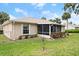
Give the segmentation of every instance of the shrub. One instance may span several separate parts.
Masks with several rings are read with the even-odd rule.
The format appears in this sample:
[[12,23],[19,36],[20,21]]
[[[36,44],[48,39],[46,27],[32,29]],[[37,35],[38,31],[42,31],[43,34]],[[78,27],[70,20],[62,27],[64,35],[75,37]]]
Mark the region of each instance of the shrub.
[[56,33],[52,33],[51,36],[53,38],[62,38],[66,36],[65,33],[66,32],[54,32]]
[[79,33],[79,29],[73,29],[69,30],[65,30],[65,32],[72,33]]

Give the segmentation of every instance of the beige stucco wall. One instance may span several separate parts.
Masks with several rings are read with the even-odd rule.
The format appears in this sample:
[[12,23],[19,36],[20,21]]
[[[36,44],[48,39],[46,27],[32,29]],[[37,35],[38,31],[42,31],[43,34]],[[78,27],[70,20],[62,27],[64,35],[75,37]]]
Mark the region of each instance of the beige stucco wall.
[[[22,27],[23,26],[23,23],[15,23],[13,27],[14,27],[13,32],[14,33],[14,39],[18,39],[20,35],[21,36],[21,35],[25,35],[25,34],[23,34],[22,30],[23,30],[23,27]],[[37,25],[34,24],[29,24],[29,34],[28,35],[34,35],[34,34],[37,34]],[[26,23],[27,24],[27,23]],[[27,35],[27,34],[26,35]]]
[[[26,34],[23,34],[22,29],[23,29],[22,25],[23,27],[23,23],[10,23],[4,26],[3,27],[4,35],[9,38],[13,40],[15,40],[19,38],[19,36],[24,35]],[[29,35],[37,34],[37,25],[33,24],[29,24]],[[26,24],[27,24],[27,23],[26,22]]]
[[13,31],[14,39],[13,37],[14,41],[16,39],[18,39],[18,38],[21,34],[21,23],[14,23],[13,26]]
[[3,31],[4,35],[11,39],[13,35],[12,28],[13,26],[11,22],[10,24],[8,24],[4,26],[3,27]]
[[63,25],[61,28],[61,32],[65,32],[65,27]]
[[37,34],[37,25],[33,24],[29,24],[29,33],[30,35]]

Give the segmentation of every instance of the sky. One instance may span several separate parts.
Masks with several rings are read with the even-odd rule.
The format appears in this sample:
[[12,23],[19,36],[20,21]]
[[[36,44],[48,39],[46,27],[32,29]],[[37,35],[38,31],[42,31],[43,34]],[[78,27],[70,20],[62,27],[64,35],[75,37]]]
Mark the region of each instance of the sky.
[[[62,14],[63,14],[63,10],[64,4],[62,3],[0,3],[0,12],[3,11],[9,14],[10,16],[10,18],[11,20],[23,17],[30,17],[37,18],[46,17],[48,19],[55,19],[56,17],[61,18]],[[69,23],[71,21],[76,24],[79,24],[79,16],[76,16],[73,12],[72,15],[71,19],[69,19]]]

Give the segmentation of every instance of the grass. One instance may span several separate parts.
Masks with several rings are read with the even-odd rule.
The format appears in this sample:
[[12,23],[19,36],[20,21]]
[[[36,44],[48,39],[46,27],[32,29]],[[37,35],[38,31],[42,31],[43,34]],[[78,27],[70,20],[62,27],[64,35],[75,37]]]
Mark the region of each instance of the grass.
[[65,38],[54,40],[45,40],[45,51],[42,50],[42,45],[43,47],[42,43],[41,38],[35,37],[37,38],[30,38],[22,40],[20,40],[12,41],[6,38],[5,36],[1,35],[0,36],[0,55],[3,56],[21,56],[19,55],[24,56],[40,56],[38,55],[42,56],[40,55],[54,56],[79,56],[79,33],[75,33],[73,34],[69,34],[71,35]]

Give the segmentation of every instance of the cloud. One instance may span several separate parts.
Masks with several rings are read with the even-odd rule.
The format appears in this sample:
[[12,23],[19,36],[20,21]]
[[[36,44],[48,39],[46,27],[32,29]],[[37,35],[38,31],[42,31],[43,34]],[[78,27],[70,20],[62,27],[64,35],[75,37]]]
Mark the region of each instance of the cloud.
[[50,5],[54,6],[58,5],[54,3]]
[[47,10],[43,11],[42,10],[42,14],[41,18],[43,16],[47,18],[48,19],[53,19],[60,16],[57,15],[57,14],[51,11]]
[[45,5],[45,3],[32,3],[33,7],[34,5],[36,9],[37,8],[42,9]]
[[77,15],[73,13],[71,15],[71,19],[70,17],[69,22],[71,21],[76,24],[79,24],[79,15]]
[[16,19],[16,17],[14,15],[10,14],[9,13],[10,19],[11,20]]
[[22,9],[18,8],[15,8],[15,11],[24,15],[24,16],[28,16],[28,13]]

